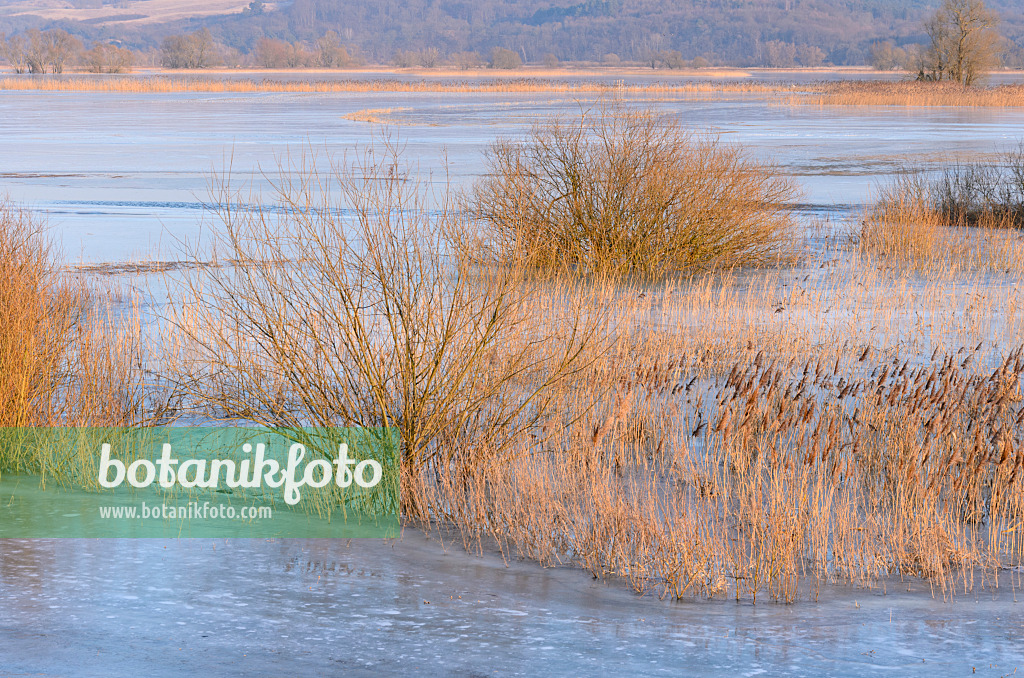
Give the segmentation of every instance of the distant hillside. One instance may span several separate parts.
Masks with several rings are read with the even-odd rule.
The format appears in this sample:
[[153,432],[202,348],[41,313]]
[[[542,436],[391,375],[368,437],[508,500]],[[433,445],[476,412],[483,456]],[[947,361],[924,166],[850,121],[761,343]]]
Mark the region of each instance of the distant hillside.
[[31,16],[47,21],[67,19],[88,24],[121,23],[127,24],[138,23],[158,24],[188,19],[243,12],[251,0],[29,0],[0,0],[0,16],[5,16],[17,21],[24,20]]
[[[397,52],[435,48],[443,55],[459,52],[487,53],[496,46],[511,49],[528,62],[554,58],[571,61],[604,59],[610,53],[623,60],[646,60],[675,51],[685,60],[700,56],[721,64],[752,65],[770,63],[780,46],[800,48],[796,63],[815,60],[814,46],[825,60],[838,65],[866,63],[872,42],[888,39],[898,44],[923,41],[922,21],[941,0],[497,0],[295,0],[277,3],[247,3],[229,0],[0,0],[0,31],[10,34],[31,27],[61,27],[88,40],[117,40],[136,48],[154,47],[167,35],[208,27],[217,41],[247,54],[261,37],[310,42],[332,29],[346,45],[353,46],[370,61],[389,62]],[[1024,4],[1019,0],[989,0],[988,5],[1002,15],[1002,33],[1024,49]]]

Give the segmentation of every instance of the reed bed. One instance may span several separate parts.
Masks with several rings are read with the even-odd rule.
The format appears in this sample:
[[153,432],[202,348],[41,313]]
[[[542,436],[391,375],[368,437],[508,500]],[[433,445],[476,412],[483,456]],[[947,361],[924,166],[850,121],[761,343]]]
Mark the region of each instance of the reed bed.
[[[790,601],[828,581],[887,586],[905,576],[924,578],[948,595],[977,586],[998,586],[1002,568],[1021,564],[1024,475],[1022,369],[1020,300],[1015,289],[989,289],[985,277],[964,281],[960,275],[924,284],[919,277],[866,267],[857,258],[822,281],[804,286],[770,274],[710,281],[703,275],[680,284],[614,292],[604,303],[615,310],[615,347],[596,360],[580,388],[562,391],[560,413],[585,413],[582,418],[556,417],[543,428],[559,432],[539,444],[527,439],[515,453],[463,468],[454,458],[405,488],[423,495],[416,503],[436,508],[426,519],[457,524],[471,549],[493,538],[508,555],[582,567],[598,577],[623,576],[639,591],[676,596],[713,596]],[[802,303],[779,303],[787,290]]]
[[815,84],[810,92],[790,96],[786,101],[792,105],[844,106],[907,106],[1004,107],[1024,107],[1024,85],[1003,85],[988,87],[966,87],[952,82],[918,82],[912,81],[890,82],[864,81],[842,81]]
[[473,93],[589,93],[609,94],[710,93],[724,92],[747,93],[767,93],[793,89],[787,86],[751,81],[717,81],[663,82],[640,85],[630,85],[623,82],[603,82],[523,77],[518,78],[442,79],[397,79],[389,78],[338,80],[260,80],[241,78],[143,76],[87,77],[0,77],[0,90],[80,92],[155,93],[190,92],[203,93],[370,93],[374,92],[403,93],[430,92]]
[[[529,450],[500,464],[491,460],[456,473],[440,473],[414,489],[429,495],[421,503],[441,507],[438,513],[464,529],[467,544],[492,535],[508,552],[552,565],[569,563],[588,569],[595,577],[624,576],[638,592],[654,591],[676,597],[713,596],[794,601],[805,577],[817,586],[825,582],[869,584],[910,575],[931,581],[946,594],[975,584],[997,585],[1001,565],[1021,562],[1022,480],[1019,413],[1020,351],[1016,351],[988,375],[975,376],[962,367],[971,352],[946,355],[913,369],[904,361],[871,361],[858,376],[837,372],[813,360],[797,365],[760,359],[734,365],[723,383],[705,385],[671,377],[670,361],[620,384],[605,422],[571,428],[555,450]],[[640,409],[652,400],[701,401],[710,405],[690,417],[659,419]]]
[[734,79],[667,80],[633,85],[625,80],[575,80],[570,77],[424,77],[417,79],[392,78],[317,80],[314,75],[304,80],[278,80],[271,78],[224,78],[213,75],[176,76],[138,75],[104,77],[84,76],[44,77],[32,76],[0,78],[0,90],[25,91],[143,93],[418,93],[563,93],[642,96],[665,94],[690,95],[747,94],[771,97],[788,105],[847,106],[930,106],[1009,107],[1024,106],[1024,85],[1003,85],[988,87],[965,87],[949,82],[827,81],[804,84],[765,81],[746,78]]
[[20,444],[14,430],[41,427],[131,426],[140,423],[143,411],[142,346],[137,311],[132,307],[115,311],[107,294],[64,271],[43,227],[30,214],[4,201],[0,205],[0,341],[0,428],[4,434],[0,446],[0,470],[33,472],[65,482],[89,479],[89,460],[69,454],[57,441]]
[[1018,231],[1024,226],[1024,147],[1020,147],[989,163],[955,163],[934,176],[912,168],[905,168],[887,184],[880,187],[875,203],[864,217],[860,234],[860,249],[862,253],[904,266],[927,268],[941,267],[951,271],[968,270],[1019,271],[1024,263],[1024,243]]

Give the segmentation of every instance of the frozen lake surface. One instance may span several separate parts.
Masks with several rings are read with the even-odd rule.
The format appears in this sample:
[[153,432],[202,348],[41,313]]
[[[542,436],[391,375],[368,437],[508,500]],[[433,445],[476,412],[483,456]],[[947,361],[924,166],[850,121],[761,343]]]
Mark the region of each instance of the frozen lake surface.
[[583,572],[513,562],[506,566],[499,556],[468,556],[457,544],[448,550],[412,531],[400,541],[120,540],[8,540],[0,546],[0,675],[239,675],[524,675],[575,675],[1004,676],[1024,667],[1024,605],[1009,589],[960,597],[950,604],[931,598],[927,586],[889,583],[889,591],[823,587],[819,602],[786,605],[723,601],[679,603],[632,595],[621,582],[597,582]]
[[[212,176],[229,169],[236,188],[265,172],[273,175],[278,159],[308,150],[339,155],[369,141],[380,126],[344,117],[357,111],[391,109],[382,115],[405,146],[407,158],[438,183],[444,177],[442,158],[447,156],[450,179],[455,186],[466,186],[483,171],[483,151],[498,136],[521,136],[535,122],[556,113],[577,114],[596,100],[559,94],[486,94],[418,93],[316,94],[78,93],[5,91],[0,94],[0,193],[45,214],[58,232],[69,259],[93,263],[155,258],[173,259],[179,239],[195,240],[204,219]],[[892,108],[787,106],[759,95],[652,96],[648,103],[691,128],[719,133],[725,141],[745,144],[799,179],[808,212],[850,214],[866,205],[875,183],[897,169],[906,159],[932,167],[951,157],[993,153],[1013,146],[1024,133],[1024,111],[1017,109]]]

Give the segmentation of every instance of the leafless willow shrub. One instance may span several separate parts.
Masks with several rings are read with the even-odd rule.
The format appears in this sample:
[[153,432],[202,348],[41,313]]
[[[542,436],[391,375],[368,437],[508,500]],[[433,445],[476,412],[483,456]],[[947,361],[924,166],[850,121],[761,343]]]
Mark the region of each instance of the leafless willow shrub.
[[[92,426],[127,426],[139,423],[143,412],[142,347],[137,317],[134,311],[119,314],[112,311],[100,292],[64,271],[42,225],[23,210],[5,201],[0,203],[0,320],[0,428]],[[0,444],[0,469],[44,473],[62,479],[75,478],[80,470],[74,460],[52,457],[56,450],[35,446]]]
[[1015,150],[1005,153],[996,164],[970,163],[958,163],[946,169],[934,182],[933,191],[934,208],[950,222],[959,225],[1024,228],[1024,141]]
[[508,252],[526,252],[532,265],[549,270],[561,268],[612,273],[656,274],[674,270],[764,264],[790,253],[795,223],[785,204],[797,194],[794,184],[769,165],[753,160],[742,147],[724,144],[712,135],[692,132],[649,111],[629,111],[615,106],[586,111],[579,119],[556,119],[536,126],[526,140],[501,139],[489,149],[489,174],[476,185],[471,202],[489,230],[494,255],[500,260]]
[[[577,283],[531,283],[516,258],[493,266],[478,266],[479,256],[465,246],[470,229],[446,190],[434,195],[401,164],[398,150],[387,143],[367,150],[355,159],[328,159],[325,166],[310,156],[280,166],[270,197],[233,191],[225,179],[214,190],[219,225],[214,250],[217,265],[193,267],[180,282],[181,303],[170,318],[179,332],[178,351],[169,361],[175,380],[207,415],[273,427],[328,426],[395,427],[400,431],[404,471],[416,480],[402,485],[405,510],[410,517],[428,517],[414,490],[423,473],[450,474],[480,458],[498,456],[538,429],[536,424],[552,415],[553,393],[572,380],[600,337],[601,312],[587,302],[588,293]],[[209,254],[195,251],[195,258],[202,262]]]

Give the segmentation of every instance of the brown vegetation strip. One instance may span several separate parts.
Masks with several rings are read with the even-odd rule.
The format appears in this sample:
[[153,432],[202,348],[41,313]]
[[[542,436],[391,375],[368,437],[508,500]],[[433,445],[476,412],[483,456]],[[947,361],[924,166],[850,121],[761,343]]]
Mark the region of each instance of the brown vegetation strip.
[[143,77],[126,76],[114,78],[87,77],[60,78],[10,77],[0,79],[0,90],[70,91],[155,93],[160,92],[259,93],[429,92],[595,92],[645,93],[650,92],[692,92],[703,93],[726,92],[775,92],[785,87],[769,83],[738,82],[710,82],[655,83],[648,85],[619,85],[614,83],[524,78],[477,80],[402,80],[385,78],[370,80],[297,80],[293,81],[238,79]]
[[877,82],[851,81],[830,83],[816,86],[817,93],[794,95],[787,102],[794,105],[849,106],[947,106],[970,107],[1013,107],[1024,106],[1024,85],[1003,85],[992,87],[965,87],[956,83],[942,82],[937,83],[923,82]]
[[[228,185],[216,200],[226,231],[217,249],[238,262],[236,273],[213,267],[183,270],[167,333],[166,383],[179,385],[182,413],[278,426],[356,424],[393,426],[401,431],[403,458],[402,503],[405,520],[426,527],[456,528],[471,549],[493,540],[507,556],[583,568],[597,577],[623,577],[638,591],[678,597],[703,596],[790,601],[828,581],[872,584],[910,576],[925,578],[944,593],[1008,583],[1003,569],[1024,564],[1024,350],[1019,348],[1024,316],[1018,285],[990,285],[987,259],[954,270],[936,258],[926,271],[871,252],[832,251],[797,268],[707,272],[638,284],[569,275],[532,276],[526,258],[483,267],[470,247],[452,247],[449,237],[472,246],[475,227],[456,203],[428,210],[413,183],[368,181],[364,177],[405,174],[395,157],[376,153],[361,166],[333,166],[336,177],[311,177],[307,166],[283,168],[275,199],[288,208],[272,212],[237,211]],[[275,269],[266,263],[301,258],[301,267]],[[338,203],[324,202],[328,182]]]
[[308,80],[236,79],[209,77],[124,76],[120,77],[8,77],[0,79],[0,90],[161,93],[166,92],[241,93],[449,92],[456,93],[518,92],[523,93],[585,93],[638,94],[663,93],[689,94],[744,93],[783,96],[788,105],[1017,107],[1024,106],[1024,85],[1003,85],[992,87],[965,87],[952,83],[889,82],[867,81],[819,82],[806,85],[751,80],[739,81],[710,80],[627,84],[611,81],[581,81],[555,78],[431,79],[404,80],[389,78],[366,80]]

